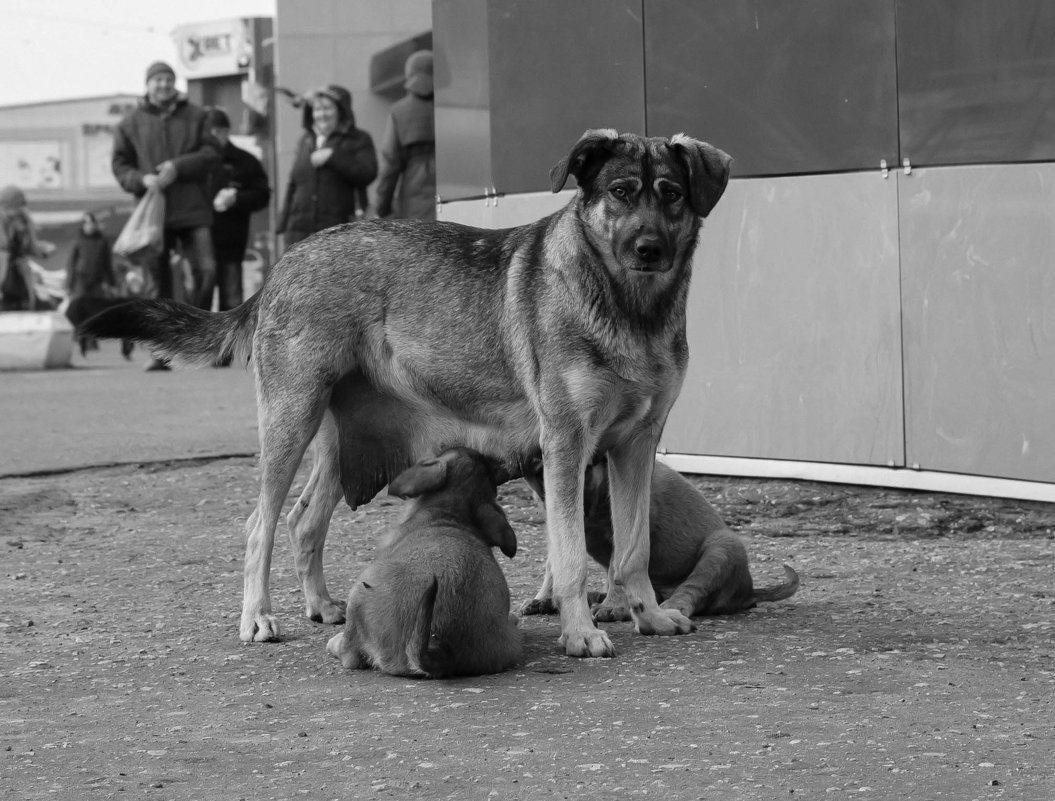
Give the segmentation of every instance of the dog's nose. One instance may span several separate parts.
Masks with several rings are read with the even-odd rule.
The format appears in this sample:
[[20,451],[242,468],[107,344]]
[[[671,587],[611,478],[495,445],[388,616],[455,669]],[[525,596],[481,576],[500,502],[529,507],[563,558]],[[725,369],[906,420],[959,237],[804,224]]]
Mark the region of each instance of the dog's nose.
[[662,243],[658,236],[651,235],[641,235],[635,241],[635,250],[640,259],[646,263],[651,263],[660,260],[663,255]]

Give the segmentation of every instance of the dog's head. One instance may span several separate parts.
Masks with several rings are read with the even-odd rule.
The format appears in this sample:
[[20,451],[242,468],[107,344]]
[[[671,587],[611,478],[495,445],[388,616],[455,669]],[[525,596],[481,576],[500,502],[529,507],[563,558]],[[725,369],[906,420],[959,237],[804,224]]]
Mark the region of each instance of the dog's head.
[[552,191],[561,191],[571,174],[577,180],[584,221],[592,234],[623,268],[640,273],[665,273],[682,264],[692,252],[701,219],[710,213],[727,187],[732,159],[724,151],[680,133],[669,139],[618,133],[611,129],[588,130],[550,173]]
[[433,505],[441,504],[464,515],[487,545],[498,547],[509,559],[516,555],[517,545],[516,537],[496,497],[497,486],[511,479],[504,466],[469,448],[459,447],[446,450],[435,458],[421,460],[404,471],[389,484],[389,494],[401,498],[417,498],[420,504]]

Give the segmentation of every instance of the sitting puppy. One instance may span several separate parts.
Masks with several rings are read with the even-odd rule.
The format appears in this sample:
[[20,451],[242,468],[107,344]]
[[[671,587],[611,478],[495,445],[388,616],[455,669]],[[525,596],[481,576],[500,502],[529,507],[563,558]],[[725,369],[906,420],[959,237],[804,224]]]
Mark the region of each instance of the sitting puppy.
[[[741,539],[728,528],[718,514],[695,488],[675,470],[657,461],[653,475],[650,506],[650,553],[648,574],[662,607],[677,610],[686,616],[731,614],[751,608],[759,602],[782,600],[794,595],[799,585],[799,578],[793,569],[785,565],[786,582],[767,588],[755,588],[749,571],[747,550]],[[602,459],[588,468],[585,483],[585,513],[586,549],[590,556],[605,568],[609,567],[613,551],[613,537],[606,461]],[[595,618],[604,621],[631,620],[622,592],[609,581],[609,596],[590,593]],[[535,599],[526,603],[521,610],[524,615],[554,613],[551,573],[548,564],[543,584]],[[528,478],[532,486],[539,486],[537,474]]]
[[344,632],[330,639],[326,649],[347,668],[374,668],[393,675],[437,677],[496,673],[514,665],[521,656],[521,635],[510,612],[510,596],[506,580],[490,548],[497,545],[510,559],[516,554],[516,537],[496,499],[496,487],[509,477],[481,454],[466,448],[455,448],[411,466],[389,484],[389,494],[410,499],[404,517],[383,543],[374,562],[360,575],[348,598]]

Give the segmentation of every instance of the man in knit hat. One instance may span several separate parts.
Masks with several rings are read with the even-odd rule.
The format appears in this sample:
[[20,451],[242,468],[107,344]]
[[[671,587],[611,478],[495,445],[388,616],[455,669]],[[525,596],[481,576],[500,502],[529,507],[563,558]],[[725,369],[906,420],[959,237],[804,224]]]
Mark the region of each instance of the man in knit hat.
[[436,201],[433,80],[433,54],[429,51],[419,51],[412,54],[405,63],[405,87],[408,94],[392,105],[381,145],[375,207],[377,215],[435,220]]
[[[210,229],[213,219],[212,199],[209,194],[209,177],[220,165],[220,145],[205,131],[205,111],[176,91],[174,69],[164,61],[150,64],[146,72],[146,91],[135,108],[122,119],[113,136],[112,171],[123,189],[140,199],[148,190],[162,191],[165,198],[164,249],[155,266],[159,298],[173,298],[175,286],[170,254],[178,247],[190,263],[197,288],[209,287],[209,298],[199,291],[192,300],[197,306],[210,302],[216,271]],[[164,360],[154,359],[146,369],[168,369]]]

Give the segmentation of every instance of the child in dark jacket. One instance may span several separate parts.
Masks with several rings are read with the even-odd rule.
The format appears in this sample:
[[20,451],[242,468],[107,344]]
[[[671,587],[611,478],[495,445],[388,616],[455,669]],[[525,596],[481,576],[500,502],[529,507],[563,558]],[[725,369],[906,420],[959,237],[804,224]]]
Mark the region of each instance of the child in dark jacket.
[[71,252],[67,270],[67,289],[71,301],[80,297],[107,298],[116,296],[118,288],[113,269],[111,255],[111,243],[101,230],[97,220],[93,213],[87,211],[82,218],[80,232]]
[[[71,251],[67,268],[67,286],[69,303],[66,307],[66,316],[76,325],[112,304],[124,301],[118,299],[121,293],[113,267],[110,241],[103,233],[94,214],[86,211],[82,218],[80,231]],[[98,349],[98,343],[94,337],[78,335],[77,339],[82,356],[86,356],[88,351]],[[122,341],[122,352],[127,359],[131,351],[131,341]]]

